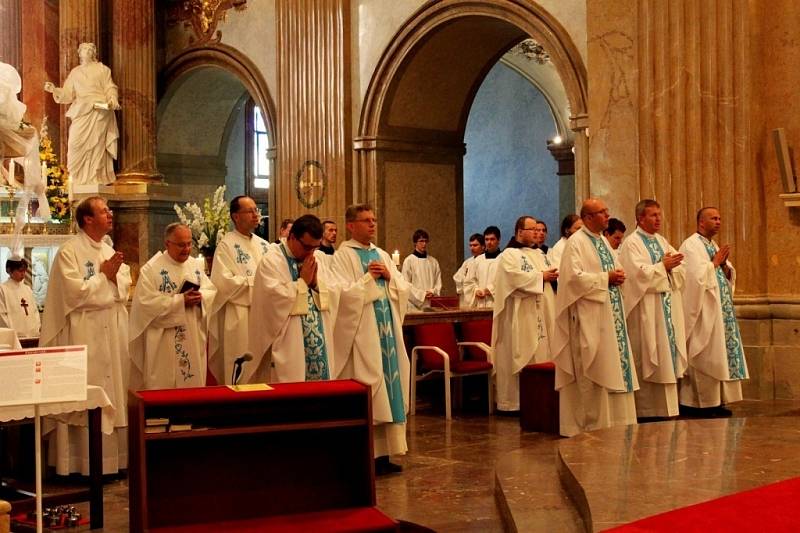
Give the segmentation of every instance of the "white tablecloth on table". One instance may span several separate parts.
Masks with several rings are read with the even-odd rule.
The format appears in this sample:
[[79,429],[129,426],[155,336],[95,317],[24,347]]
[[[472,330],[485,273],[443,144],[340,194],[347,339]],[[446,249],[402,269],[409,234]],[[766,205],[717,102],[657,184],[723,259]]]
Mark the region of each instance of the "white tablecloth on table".
[[[40,404],[40,415],[49,416],[57,420],[74,425],[87,426],[89,421],[85,411],[97,408],[102,408],[102,432],[110,435],[113,431],[114,409],[108,397],[102,387],[89,385],[87,389],[87,399],[83,401],[76,401]],[[10,406],[0,407],[0,422],[6,422],[25,419],[34,417],[34,407],[30,404],[20,406]]]

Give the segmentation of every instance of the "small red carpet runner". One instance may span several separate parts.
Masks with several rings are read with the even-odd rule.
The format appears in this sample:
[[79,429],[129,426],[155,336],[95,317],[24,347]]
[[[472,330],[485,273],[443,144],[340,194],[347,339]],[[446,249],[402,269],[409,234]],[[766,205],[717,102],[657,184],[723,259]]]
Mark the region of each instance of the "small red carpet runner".
[[606,530],[608,532],[628,533],[651,532],[706,532],[723,531],[740,533],[753,532],[800,532],[800,478],[794,478],[754,489],[726,496],[706,502],[677,509],[633,522],[629,524]]

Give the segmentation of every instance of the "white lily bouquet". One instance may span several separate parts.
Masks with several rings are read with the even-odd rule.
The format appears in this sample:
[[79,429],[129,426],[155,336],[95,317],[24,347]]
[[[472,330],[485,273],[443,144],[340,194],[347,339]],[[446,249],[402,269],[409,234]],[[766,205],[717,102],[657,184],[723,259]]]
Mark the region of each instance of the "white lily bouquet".
[[198,204],[192,202],[186,203],[183,207],[174,203],[174,208],[181,223],[185,224],[191,229],[193,244],[196,250],[207,257],[213,256],[215,249],[228,230],[229,218],[229,208],[224,199],[226,186],[219,186],[211,198],[204,198],[202,210]]

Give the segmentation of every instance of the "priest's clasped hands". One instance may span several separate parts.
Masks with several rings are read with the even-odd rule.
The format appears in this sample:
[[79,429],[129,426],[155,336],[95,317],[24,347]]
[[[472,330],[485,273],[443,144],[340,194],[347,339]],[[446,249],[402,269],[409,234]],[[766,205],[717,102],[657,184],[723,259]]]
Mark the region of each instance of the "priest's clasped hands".
[[554,268],[543,272],[543,278],[544,282],[546,282],[557,281],[559,276],[558,271],[558,269]]
[[387,281],[391,280],[391,275],[389,271],[386,267],[384,263],[380,261],[371,261],[368,266],[368,271],[372,276],[376,280],[382,277]]
[[608,272],[608,283],[611,285],[618,286],[623,284],[625,280],[625,274],[624,270],[620,269],[616,269]]
[[108,280],[115,284],[116,284],[116,276],[123,262],[124,257],[122,252],[117,251],[117,252],[104,262],[102,262],[99,268],[100,272],[106,276]]
[[681,264],[684,257],[682,253],[674,253],[668,252],[664,257],[662,261],[667,272],[669,272]]
[[191,289],[191,290],[184,292],[184,304],[186,308],[202,304],[202,295],[200,291],[195,289]]
[[314,254],[308,254],[305,258],[300,268],[299,275],[305,282],[307,286],[313,289],[317,286],[317,276],[318,266]]

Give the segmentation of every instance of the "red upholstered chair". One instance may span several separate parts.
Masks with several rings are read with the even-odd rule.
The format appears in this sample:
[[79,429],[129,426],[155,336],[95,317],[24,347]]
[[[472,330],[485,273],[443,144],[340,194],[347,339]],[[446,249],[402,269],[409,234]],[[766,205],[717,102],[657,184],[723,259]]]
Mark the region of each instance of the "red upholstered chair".
[[480,343],[486,346],[476,346],[472,344],[465,346],[465,358],[469,360],[483,361],[487,361],[487,348],[491,349],[493,320],[489,319],[473,320],[460,323],[460,338],[467,343]]
[[[416,382],[430,377],[438,373],[444,373],[446,419],[451,420],[451,378],[458,378],[469,375],[487,374],[489,413],[493,411],[493,393],[492,389],[493,361],[493,356],[490,348],[483,343],[475,342],[457,342],[454,328],[452,323],[432,323],[414,326],[413,333],[416,345],[412,350],[411,356],[410,413],[414,415],[416,404]],[[463,359],[462,349],[467,346],[480,347],[486,351],[486,359],[482,361],[468,361]],[[417,359],[421,354],[422,360],[422,374],[417,377]]]

